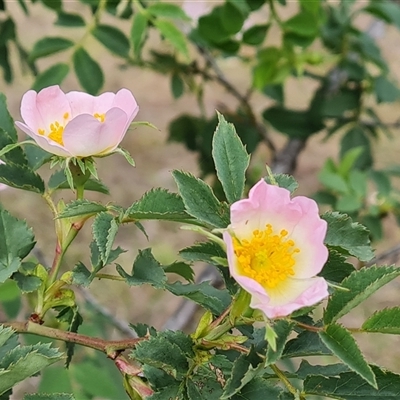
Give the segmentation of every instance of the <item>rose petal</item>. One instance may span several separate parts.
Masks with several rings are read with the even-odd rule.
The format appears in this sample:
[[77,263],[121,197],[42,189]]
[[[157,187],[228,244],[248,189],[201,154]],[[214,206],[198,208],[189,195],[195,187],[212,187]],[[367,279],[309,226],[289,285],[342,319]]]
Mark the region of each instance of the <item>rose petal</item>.
[[120,144],[120,137],[124,134],[123,130],[126,124],[127,116],[122,110],[116,108],[111,110],[107,113],[105,122],[103,124],[95,118],[87,114],[80,115],[69,122],[64,131],[63,138],[64,146],[74,157],[83,157],[106,154],[114,150]]
[[42,148],[47,151],[53,154],[64,157],[71,157],[71,155],[64,147],[53,141],[47,138],[46,136],[37,134],[31,130],[28,126],[21,122],[17,121],[15,123],[19,128],[33,139],[34,139],[37,144]]
[[250,306],[261,310],[266,314],[268,318],[275,318],[281,316],[285,316],[290,314],[294,311],[306,306],[311,306],[323,300],[329,295],[327,282],[321,276],[308,279],[294,279],[288,278],[282,286],[268,291],[270,298],[270,303],[259,302],[257,298]]
[[41,90],[37,95],[36,100],[37,113],[40,115],[43,122],[43,126],[35,126],[28,124],[23,115],[22,115],[27,125],[34,131],[38,128],[43,129],[47,132],[49,131],[50,125],[56,121],[63,125],[64,125],[65,115],[69,118],[71,117],[71,109],[67,97],[57,84],[56,86],[51,86]]
[[109,92],[104,93],[99,96],[93,96],[82,92],[72,91],[66,94],[71,106],[72,114],[73,119],[78,115],[83,114],[88,114],[92,116],[97,113],[100,114],[105,114],[112,106],[116,94]]

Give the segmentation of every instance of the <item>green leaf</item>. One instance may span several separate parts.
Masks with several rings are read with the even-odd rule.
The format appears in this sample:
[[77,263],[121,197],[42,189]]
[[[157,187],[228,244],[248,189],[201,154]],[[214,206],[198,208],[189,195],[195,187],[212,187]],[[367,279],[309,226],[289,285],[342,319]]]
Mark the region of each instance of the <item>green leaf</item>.
[[324,344],[343,362],[351,368],[355,372],[358,374],[373,387],[377,389],[377,384],[375,376],[371,368],[364,359],[362,354],[350,332],[341,326],[336,324],[325,326],[325,331],[320,331],[319,335]]
[[183,284],[180,282],[176,282],[171,284],[166,284],[165,288],[175,295],[178,296],[182,296],[191,300],[204,308],[210,310],[215,315],[220,315],[228,306],[230,304],[231,298],[227,290],[223,289],[222,290],[214,288],[209,282],[203,282],[199,284]]
[[181,197],[177,194],[168,192],[167,190],[159,188],[154,188],[143,195],[141,199],[132,204],[125,212],[125,218],[129,218],[137,220],[146,220],[155,219],[160,220],[181,221],[191,219],[191,217],[186,213],[184,204]]
[[127,399],[122,383],[121,374],[114,366],[109,364],[105,358],[95,357],[92,355],[72,364],[69,369],[72,383],[73,385],[78,387],[77,394],[77,400],[106,399],[120,400]]
[[63,51],[74,46],[74,42],[68,39],[60,37],[46,37],[36,42],[31,52],[30,51],[29,59],[32,61],[42,57],[45,57],[52,54]]
[[284,348],[288,338],[292,331],[294,324],[285,320],[277,320],[272,327],[277,336],[276,343],[276,348],[275,352],[270,345],[267,350],[266,356],[265,365],[269,365],[274,363],[280,359],[284,350]]
[[[180,75],[176,72],[174,72],[171,77],[171,89],[174,99],[178,99],[179,98],[183,95],[184,91],[184,82]],[[162,3],[157,3],[160,4]]]
[[68,64],[62,63],[58,63],[53,65],[38,75],[35,80],[32,86],[32,89],[38,92],[44,88],[53,85],[60,85],[69,73],[70,68]]
[[99,65],[87,52],[84,48],[80,47],[74,52],[73,61],[75,72],[82,87],[90,94],[95,95],[100,90],[104,83],[104,76],[102,71]]
[[123,32],[119,29],[115,27],[108,25],[104,25],[100,24],[95,27],[91,32],[93,36],[109,50],[113,53],[124,58],[128,57],[130,49],[130,44],[128,39]]
[[345,214],[341,214],[337,212],[329,212],[322,215],[322,217],[328,224],[328,229],[325,241],[326,244],[333,247],[337,250],[354,256],[363,261],[368,261],[372,259],[374,255],[370,246],[369,231],[359,223],[351,221],[353,220]]
[[14,217],[5,210],[0,208],[0,282],[3,282],[18,270],[22,259],[27,256],[34,246],[35,244],[34,237],[32,229],[28,227],[25,221],[21,221]]
[[214,242],[201,242],[189,247],[182,249],[179,253],[182,258],[187,261],[192,262],[203,262],[215,265],[215,258],[219,258],[226,257],[226,253],[219,245]]
[[190,265],[187,264],[183,262],[175,262],[171,264],[166,266],[163,266],[164,271],[167,273],[174,273],[181,276],[189,282],[194,283],[194,272]]
[[[19,146],[8,152],[1,157],[6,163],[10,162],[14,164],[26,165],[28,162],[26,157],[20,146]],[[12,138],[7,132],[0,128],[0,150],[7,146],[15,144]]]
[[318,132],[324,128],[322,120],[314,118],[308,111],[296,111],[283,108],[279,106],[274,106],[265,110],[262,115],[275,129],[287,135],[291,138],[306,139],[311,135]]
[[186,381],[186,385],[188,397],[189,400],[218,400],[222,399],[221,394],[222,396],[223,388],[221,385],[221,373],[214,366],[212,370],[208,364],[202,364],[196,368],[195,373],[189,377]]
[[306,11],[302,11],[283,23],[283,26],[286,31],[294,33],[301,36],[313,37],[317,35],[319,30],[318,21],[313,14]]
[[42,3],[47,7],[53,10],[57,11],[61,11],[62,7],[62,0],[41,0]]
[[18,271],[13,274],[13,280],[15,280],[16,281],[18,286],[22,293],[30,293],[37,290],[41,285],[42,281],[39,277],[30,275],[26,275]]
[[218,6],[213,8],[211,14],[201,16],[198,21],[198,32],[201,37],[214,45],[218,43],[222,43],[227,41],[230,37],[230,33],[226,29],[222,21],[222,7]]
[[380,369],[372,365],[372,369],[376,377],[378,389],[372,387],[356,373],[350,372],[340,374],[339,377],[331,377],[327,378],[320,376],[311,376],[306,379],[304,383],[304,390],[306,394],[313,395],[319,395],[337,399],[354,400],[368,399],[369,400],[397,400],[400,395],[400,376],[389,371]]
[[73,13],[67,13],[62,11],[58,13],[56,22],[54,24],[58,26],[71,27],[73,28],[78,27],[82,27],[86,26],[85,21],[81,15]]
[[366,320],[362,326],[362,330],[368,332],[373,332],[391,334],[400,334],[400,306],[392,308],[381,310],[374,313],[371,317]]
[[28,167],[24,165],[12,164],[13,163],[0,164],[0,182],[12,187],[33,192],[43,194],[45,189],[43,181],[41,177]]
[[399,29],[400,25],[400,8],[398,4],[389,2],[376,2],[372,2],[365,8],[362,10],[372,14],[377,17],[382,19],[387,22],[395,24]]
[[25,394],[23,400],[76,400],[76,399],[73,394],[65,393],[50,393],[52,394],[44,393],[38,393],[34,394]]
[[72,272],[73,272],[72,278],[73,280],[73,284],[77,285],[81,285],[87,287],[91,282],[91,274],[90,272],[83,263],[79,262],[78,263],[74,268]]
[[[279,187],[284,188],[288,190],[293,194],[294,192],[298,187],[299,186],[297,181],[290,175],[284,174],[274,174],[273,177],[275,181],[278,185]],[[272,179],[268,176],[264,178],[267,183],[272,184],[273,184]]]
[[334,250],[330,249],[329,253],[329,257],[321,272],[317,275],[321,276],[330,282],[340,283],[353,272],[355,271],[354,266],[346,261],[347,258],[338,252]]
[[0,347],[3,347],[6,342],[14,335],[14,331],[9,327],[5,327],[2,325],[0,325]]
[[343,373],[350,372],[351,370],[347,365],[338,363],[339,364],[321,365],[311,365],[307,360],[302,360],[301,364],[296,373],[297,376],[301,379],[306,379],[307,376],[314,375],[318,375],[326,377],[334,376],[338,376]]
[[166,337],[159,333],[157,336],[152,336],[147,340],[139,342],[136,347],[132,352],[133,358],[140,362],[160,369],[166,372],[176,378],[183,378],[187,373],[189,367],[187,357],[177,344],[173,342],[171,342],[170,337]]
[[145,15],[139,12],[134,15],[132,22],[132,25],[130,33],[131,40],[133,47],[133,51],[136,58],[140,59],[141,55],[141,51],[146,38],[148,23],[148,21]]
[[347,183],[342,176],[338,175],[340,174],[330,172],[324,169],[317,175],[319,180],[325,187],[338,193],[347,193],[349,192],[349,188]]
[[130,286],[136,286],[144,284],[149,284],[156,288],[160,289],[164,288],[165,284],[167,280],[164,270],[161,266],[159,262],[155,259],[151,252],[150,248],[143,250],[144,251],[139,250],[139,253],[134,262],[132,270],[132,275],[127,274],[120,265],[117,265],[117,271],[126,281]]
[[363,152],[363,148],[361,147],[356,147],[346,152],[341,160],[339,165],[338,168],[338,173],[343,177],[347,177],[352,170],[354,170],[354,165],[356,161],[360,156]]
[[263,94],[264,94],[274,100],[281,106],[283,105],[284,101],[284,97],[283,85],[281,84],[267,84],[262,90]]
[[239,393],[232,397],[232,400],[278,400],[282,389],[278,387],[273,385],[264,379],[257,377],[249,382]]
[[332,353],[324,344],[316,332],[305,331],[300,333],[297,338],[291,340],[287,343],[283,352],[282,358],[304,357],[308,356],[321,355],[331,355]]
[[18,346],[6,354],[0,361],[0,394],[3,393],[11,388],[16,384],[29,377],[36,374],[44,368],[62,359],[63,357],[62,353],[59,353],[57,349],[52,349],[49,344],[39,344],[32,346]]
[[41,166],[50,161],[53,156],[52,154],[47,152],[39,147],[35,145],[27,145],[24,149],[26,157],[27,157],[29,167],[33,170],[35,171],[41,167]]
[[243,387],[257,376],[264,368],[264,364],[262,358],[258,355],[254,349],[251,349],[249,354],[243,354],[238,357],[235,361],[233,365],[232,371],[229,378],[226,383],[223,394],[220,399],[231,399],[233,395],[237,394]]
[[100,259],[104,265],[106,265],[110,256],[115,238],[119,227],[118,223],[112,215],[105,212],[101,212],[97,214],[92,227],[94,240],[95,240],[99,253]]
[[66,205],[65,209],[59,214],[58,218],[69,218],[73,217],[82,216],[89,217],[98,214],[98,213],[107,211],[107,207],[106,207],[101,204],[84,199],[78,199]]
[[8,133],[14,143],[18,141],[18,137],[16,129],[14,123],[13,119],[10,114],[7,107],[7,101],[5,95],[2,93],[0,93],[0,127],[5,130],[4,131]]
[[184,11],[181,6],[175,4],[165,3],[155,3],[150,5],[146,9],[151,15],[158,17],[164,17],[168,18],[179,19],[187,21],[191,20]]
[[377,103],[382,103],[387,102],[389,103],[394,102],[399,99],[400,95],[400,91],[396,85],[388,80],[386,76],[382,75],[374,79],[374,86]]
[[227,122],[219,112],[218,117],[219,122],[213,137],[213,141],[212,154],[216,168],[217,176],[221,183],[227,199],[230,204],[242,198],[245,184],[245,173],[248,167],[250,158],[246,150],[236,132],[233,124]]
[[229,209],[221,203],[217,199],[212,191],[211,187],[201,180],[196,178],[190,174],[175,170],[172,173],[175,180],[178,186],[179,191],[185,205],[186,211],[191,215],[200,221],[215,227],[218,228],[225,228],[229,223]]
[[155,19],[154,24],[159,31],[166,40],[170,42],[173,47],[180,53],[184,55],[187,60],[191,59],[190,58],[185,35],[171,22],[167,20],[161,19]]
[[324,322],[328,324],[334,322],[346,314],[352,309],[361,303],[380,288],[400,275],[400,269],[389,266],[381,266],[379,267],[375,267],[365,268],[355,271],[341,282],[341,287],[349,289],[349,291],[336,291],[330,298],[324,314]]
[[245,18],[243,11],[239,9],[237,5],[232,2],[227,1],[221,8],[220,16],[222,23],[222,25],[226,31],[230,34],[234,34],[238,33],[241,29],[243,25]]
[[359,126],[355,126],[345,133],[341,141],[340,154],[340,158],[343,158],[346,153],[351,149],[359,147],[363,147],[363,152],[354,163],[353,168],[363,170],[370,168],[372,166],[373,162],[370,139],[367,136],[363,129]]
[[257,25],[253,26],[244,32],[242,37],[242,41],[247,44],[249,45],[256,46],[261,45],[264,41],[267,33],[270,26],[270,24],[266,24],[262,25]]

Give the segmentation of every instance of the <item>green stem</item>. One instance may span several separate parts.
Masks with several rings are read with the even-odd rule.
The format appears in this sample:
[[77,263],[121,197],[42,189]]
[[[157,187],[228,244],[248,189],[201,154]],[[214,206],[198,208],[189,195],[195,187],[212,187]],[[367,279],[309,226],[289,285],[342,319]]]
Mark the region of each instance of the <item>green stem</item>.
[[[299,392],[291,383],[286,376],[283,371],[280,370],[276,365],[277,364],[271,364],[270,367],[286,387],[289,391],[291,393],[296,397],[294,398],[298,398]],[[301,400],[305,399],[304,396],[299,395]]]
[[18,333],[38,335],[61,341],[78,344],[90,348],[103,352],[111,359],[115,359],[121,351],[133,348],[141,341],[147,338],[138,338],[115,341],[108,341],[103,339],[57,329],[48,327],[29,321],[27,322],[10,322],[1,323],[5,326],[10,327]]
[[300,322],[296,320],[288,319],[291,320],[289,321],[294,323],[299,327],[312,332],[319,332],[324,331],[324,327],[318,327],[310,325],[305,324]]
[[66,237],[62,246],[58,240],[57,242],[54,260],[51,268],[49,274],[48,286],[54,283],[57,279],[60,267],[64,256],[70,245],[77,235],[82,227],[85,221],[79,221],[81,222],[72,223],[69,232]]
[[123,277],[115,275],[107,274],[96,274],[95,277],[99,279],[106,279],[116,281],[125,281],[125,279]]

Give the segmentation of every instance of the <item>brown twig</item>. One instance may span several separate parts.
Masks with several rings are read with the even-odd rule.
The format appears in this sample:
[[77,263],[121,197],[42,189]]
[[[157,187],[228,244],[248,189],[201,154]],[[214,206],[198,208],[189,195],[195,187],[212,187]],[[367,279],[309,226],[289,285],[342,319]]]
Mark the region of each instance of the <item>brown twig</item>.
[[124,340],[112,341],[108,341],[103,339],[57,329],[48,327],[28,321],[29,322],[20,322],[16,321],[14,322],[7,322],[1,323],[5,326],[10,327],[18,333],[28,334],[32,334],[66,342],[78,344],[87,347],[103,352],[111,359],[115,359],[121,351],[133,348],[141,341],[147,338],[133,338]]

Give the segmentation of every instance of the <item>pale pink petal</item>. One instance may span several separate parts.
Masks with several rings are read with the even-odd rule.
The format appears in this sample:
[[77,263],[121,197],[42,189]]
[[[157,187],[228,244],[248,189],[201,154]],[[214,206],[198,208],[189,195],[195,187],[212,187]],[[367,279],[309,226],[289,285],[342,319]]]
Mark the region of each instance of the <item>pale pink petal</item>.
[[138,105],[134,97],[130,91],[126,89],[120,89],[116,94],[112,106],[118,108],[122,109],[128,116],[130,121],[129,124],[137,114],[139,110]]
[[36,102],[37,96],[37,92],[30,90],[24,94],[21,101],[21,106],[20,111],[22,118],[28,126],[30,126],[33,130],[37,131],[39,128],[44,126],[44,122],[41,117],[37,109]]
[[[48,131],[51,124],[57,121],[62,125],[66,114],[70,119],[71,113],[71,109],[67,98],[65,94],[58,85],[54,85],[41,90],[37,95],[36,99],[36,103],[37,111],[41,118],[43,122],[43,126],[36,127],[31,125],[31,129],[39,128]],[[27,123],[28,127],[30,125]],[[23,115],[24,121],[25,119]]]
[[19,128],[33,139],[40,147],[49,152],[56,155],[64,157],[71,157],[71,154],[62,146],[43,135],[40,135],[31,130],[27,125],[21,122],[17,121],[15,123]]
[[80,115],[69,122],[64,131],[63,138],[65,148],[75,157],[83,157],[99,155],[103,155],[112,151],[119,145],[121,136],[124,134],[123,130],[125,126],[127,118],[126,114],[121,110],[116,108],[109,111],[106,115],[106,119],[103,124],[95,118],[87,114]]
[[75,91],[68,92],[66,95],[71,106],[72,114],[73,119],[78,115],[83,114],[89,114],[93,116],[95,113],[102,114],[107,112],[112,106],[115,95],[114,93],[108,92],[104,93],[99,96],[93,96],[89,94]]
[[290,314],[294,311],[306,306],[311,306],[323,300],[329,295],[327,282],[321,276],[308,279],[287,279],[283,286],[268,291],[271,300],[266,304],[256,300],[251,303],[251,307],[259,309],[265,313],[268,318],[275,318],[281,316],[285,316]]

